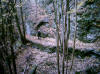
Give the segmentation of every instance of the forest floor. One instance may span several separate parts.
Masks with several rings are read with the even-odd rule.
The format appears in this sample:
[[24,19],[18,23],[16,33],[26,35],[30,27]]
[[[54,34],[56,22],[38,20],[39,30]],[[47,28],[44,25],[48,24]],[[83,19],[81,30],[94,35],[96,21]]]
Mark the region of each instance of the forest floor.
[[[33,68],[37,65],[38,66],[37,69],[37,74],[57,74],[57,66],[56,57],[56,53],[50,53],[42,51],[38,50],[40,49],[33,48],[29,46],[27,48],[23,50],[22,48],[22,50],[20,54],[19,54],[17,58],[17,62],[18,74],[29,74],[29,73],[32,69]],[[76,58],[74,60],[73,72],[77,71],[81,71],[85,70],[85,69],[96,65],[97,62],[99,62],[99,60],[95,58],[91,57],[85,57],[84,59],[80,59]],[[71,60],[69,60],[68,65],[70,68],[71,64]],[[62,59],[60,55],[60,67],[62,64],[61,58]]]
[[[57,64],[56,59],[56,55],[55,51],[54,53],[49,53],[44,51],[40,51],[39,48],[32,47],[34,46],[33,45],[29,43],[28,43],[26,47],[22,47],[19,51],[19,53],[17,57],[17,62],[18,74],[29,74],[30,71],[34,68],[36,67],[34,66],[38,66],[36,72],[37,70],[37,74],[57,74]],[[76,72],[74,71],[83,71],[93,66],[96,66],[97,64],[100,60],[97,59],[93,57],[86,57],[83,59],[82,59],[75,57],[74,60],[73,71],[70,71],[72,72],[67,74],[72,74]],[[33,43],[37,43],[42,45],[44,46],[48,46],[53,47],[51,46],[56,46],[56,39],[52,38],[41,38],[39,39],[35,36],[30,36],[28,35],[26,36],[28,40],[32,41]],[[89,44],[80,43],[80,46],[78,43],[80,42],[78,42],[76,48],[80,48],[80,50],[84,48],[91,47],[91,48],[93,47],[92,44],[89,46],[88,46]],[[60,55],[60,69],[61,71],[62,59],[62,55]],[[69,59],[68,64],[68,68],[70,68],[72,61],[71,63],[71,59]],[[69,42],[72,47],[72,42],[71,41]]]

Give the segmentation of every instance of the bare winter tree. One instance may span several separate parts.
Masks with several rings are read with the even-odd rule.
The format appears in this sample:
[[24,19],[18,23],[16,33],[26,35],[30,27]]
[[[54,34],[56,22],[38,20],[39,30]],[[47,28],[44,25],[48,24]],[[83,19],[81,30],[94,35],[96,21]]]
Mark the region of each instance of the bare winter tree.
[[[73,62],[74,62],[74,58],[75,48],[76,38],[77,26],[77,13],[76,11],[75,13],[75,26],[74,39],[73,45],[72,58],[72,64],[70,70],[72,70]],[[77,11],[77,0],[75,0],[75,10]]]
[[26,29],[25,31],[25,25],[23,13],[22,0],[20,0],[20,8],[21,18],[21,20],[22,18],[21,23],[23,27],[23,35],[25,41],[26,39],[25,33]]
[[57,36],[56,34],[57,40],[57,62],[58,70],[58,74],[60,74],[60,73],[59,60],[59,38],[60,40],[59,35],[59,30],[57,18],[57,12],[58,14],[57,10],[58,6],[57,4],[57,0],[55,0],[53,4],[54,4],[55,14],[55,20],[56,28]]

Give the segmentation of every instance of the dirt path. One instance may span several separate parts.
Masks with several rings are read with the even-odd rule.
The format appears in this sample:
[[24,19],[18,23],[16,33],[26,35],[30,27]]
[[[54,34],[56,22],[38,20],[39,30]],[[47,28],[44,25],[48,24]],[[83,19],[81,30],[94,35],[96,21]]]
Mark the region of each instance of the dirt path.
[[[52,46],[50,47],[55,46],[56,46],[56,39],[52,38],[48,38],[47,36],[47,38],[43,38],[39,39],[35,36],[26,35],[26,38],[31,41],[35,43],[38,43],[43,45],[44,46]],[[87,49],[100,49],[100,46],[96,46],[96,43],[85,43],[81,42],[78,40],[76,40],[76,49],[84,50]],[[73,47],[73,41],[71,40],[69,40],[69,47]]]

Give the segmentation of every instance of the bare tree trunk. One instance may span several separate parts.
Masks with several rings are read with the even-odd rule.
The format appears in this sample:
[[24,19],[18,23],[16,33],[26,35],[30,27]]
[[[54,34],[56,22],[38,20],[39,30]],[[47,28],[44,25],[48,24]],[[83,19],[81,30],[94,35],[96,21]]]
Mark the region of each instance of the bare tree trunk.
[[72,70],[72,68],[74,60],[74,56],[75,48],[76,38],[77,26],[77,0],[75,0],[75,10],[76,8],[75,16],[76,14],[75,19],[75,27],[74,40],[73,44],[74,42],[73,46],[72,57],[72,64],[70,70]]
[[[10,11],[12,10],[9,11],[10,17],[9,15],[8,24],[10,25],[9,28],[10,36],[11,46],[10,44],[11,53],[12,59],[11,57],[13,64],[14,74],[17,74],[16,63],[15,59],[15,55],[13,47],[13,43],[15,42],[14,35],[14,25],[11,24],[13,24],[12,20],[13,22],[13,17],[12,19],[13,15]],[[13,9],[14,1],[14,0],[13,1],[9,1],[10,3],[11,8]]]
[[[25,31],[25,25],[23,15],[22,5],[20,8],[21,12],[21,16],[23,28],[23,32],[24,40],[26,40],[25,33],[26,29]],[[22,1],[20,0],[20,4],[22,4]]]
[[57,32],[57,58],[58,70],[58,74],[60,74],[60,70],[59,63],[59,34]]
[[[14,50],[12,44],[13,46],[14,41],[13,32],[13,28],[12,23],[8,23],[11,24],[10,29],[9,27],[10,33],[10,34],[11,45],[10,46],[11,50],[12,62],[13,62],[14,74],[17,74],[16,63],[15,59],[15,55]],[[12,22],[12,19],[11,20]]]
[[56,26],[57,38],[57,62],[58,70],[58,74],[60,74],[60,70],[59,63],[59,30],[57,18],[57,0],[55,0],[54,4],[55,14],[55,20]]
[[[62,62],[62,74],[64,74],[65,68],[65,62],[64,64],[65,60],[65,26],[64,25],[66,23],[63,23],[63,25],[62,24],[63,28],[62,31],[63,29],[62,34],[63,32],[62,36],[63,34],[62,39],[63,37],[63,44],[62,42],[63,47],[63,51]],[[62,15],[63,22],[64,22],[64,10],[63,0],[61,0],[61,3]]]
[[22,43],[25,44],[25,40],[23,35],[21,31],[20,24],[17,13],[17,9],[15,7],[15,3],[13,3],[12,8],[14,13],[16,13],[15,16],[16,24],[21,38]]
[[[67,36],[66,38],[65,41],[66,39],[65,44],[65,49],[67,49],[67,55],[66,68],[66,74],[67,74],[68,66],[68,43],[70,32],[70,14],[67,14],[68,17],[67,18],[68,22],[67,20],[67,28],[66,26],[67,30],[67,34],[66,32]],[[70,11],[69,2],[69,0],[66,0],[67,4],[66,7],[67,5],[67,12]]]
[[13,33],[13,28],[12,23],[8,23],[12,25],[11,26],[9,29],[10,31],[10,35],[11,45],[10,46],[11,50],[12,62],[13,62],[14,74],[17,74],[16,63],[15,59],[15,55],[14,50],[12,44],[13,46],[14,41],[13,37],[14,39],[13,35],[12,31]]

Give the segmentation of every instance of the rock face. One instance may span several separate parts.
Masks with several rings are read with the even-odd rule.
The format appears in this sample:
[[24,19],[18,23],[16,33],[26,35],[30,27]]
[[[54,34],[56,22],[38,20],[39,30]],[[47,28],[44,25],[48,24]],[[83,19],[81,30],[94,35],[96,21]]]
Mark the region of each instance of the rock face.
[[[77,15],[78,19],[77,22],[78,20],[77,34],[77,38],[81,41],[82,41],[86,43],[91,43],[96,41],[100,36],[100,25],[99,27],[100,23],[100,1],[99,0],[95,0],[92,2],[86,1],[82,7],[80,7],[80,11],[81,10],[83,11],[81,13]],[[47,1],[43,0],[45,4],[44,4],[46,8],[44,9],[46,9],[48,14],[52,14],[52,16],[54,12],[53,11],[53,4],[52,0],[45,0]],[[72,39],[73,37],[74,34],[73,34],[75,30],[75,25],[74,21],[75,19],[75,15],[73,14],[71,14],[71,31],[70,35]],[[74,6],[73,2],[69,3],[71,4],[71,9],[75,8],[74,7]],[[80,2],[81,2],[81,0],[77,1]]]
[[[36,27],[38,29],[43,25],[48,25],[48,23],[47,23],[49,20],[46,14],[45,15],[45,10],[40,7],[37,0],[33,0],[29,0],[31,1],[26,1],[24,5],[23,6],[23,11],[25,15],[25,19],[26,29],[26,33],[30,35],[36,35],[37,33]],[[37,1],[37,5],[36,2],[36,1]]]
[[87,30],[83,31],[85,30],[81,31],[81,27],[80,30],[78,28],[79,32],[78,30],[78,36],[77,34],[78,39],[84,42],[86,42],[91,43],[96,41],[100,36],[100,28],[93,26],[92,25],[88,31]]
[[100,36],[100,26],[99,28],[100,22],[100,9],[99,11],[100,7],[100,1],[95,0],[95,1],[91,3],[92,2],[86,2],[84,6],[82,7],[86,9],[87,10],[83,11],[85,12],[80,15],[77,16],[81,18],[78,19],[78,36],[77,34],[78,39],[84,42],[89,42],[87,43],[95,42]]

